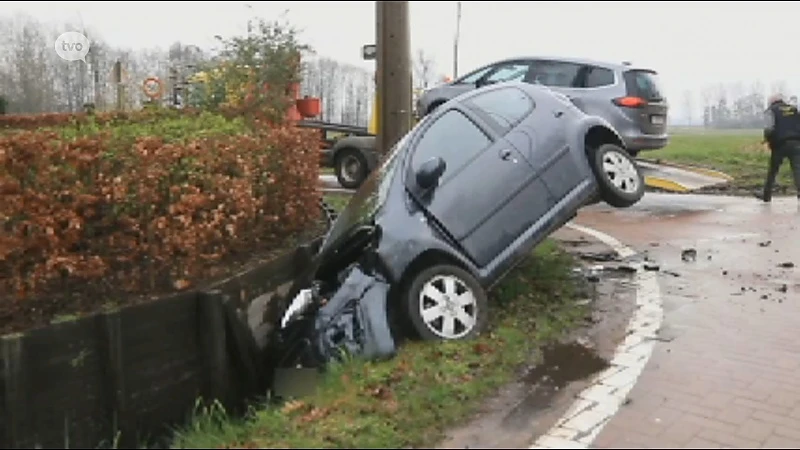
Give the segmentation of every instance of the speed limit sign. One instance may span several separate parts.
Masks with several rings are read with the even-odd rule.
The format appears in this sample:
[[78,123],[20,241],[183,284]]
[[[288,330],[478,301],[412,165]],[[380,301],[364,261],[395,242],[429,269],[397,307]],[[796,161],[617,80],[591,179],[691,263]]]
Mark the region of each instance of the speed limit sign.
[[163,94],[163,84],[161,80],[157,77],[150,77],[144,80],[142,87],[144,94],[149,98],[153,99],[160,98]]

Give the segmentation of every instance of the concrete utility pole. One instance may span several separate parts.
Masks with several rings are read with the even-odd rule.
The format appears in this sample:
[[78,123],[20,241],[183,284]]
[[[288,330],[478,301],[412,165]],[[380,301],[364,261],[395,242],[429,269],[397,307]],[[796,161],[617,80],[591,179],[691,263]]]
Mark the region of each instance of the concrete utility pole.
[[380,154],[384,154],[411,129],[412,117],[412,84],[409,19],[408,1],[376,1],[376,43],[377,49],[376,68],[378,112],[378,124],[377,149]]

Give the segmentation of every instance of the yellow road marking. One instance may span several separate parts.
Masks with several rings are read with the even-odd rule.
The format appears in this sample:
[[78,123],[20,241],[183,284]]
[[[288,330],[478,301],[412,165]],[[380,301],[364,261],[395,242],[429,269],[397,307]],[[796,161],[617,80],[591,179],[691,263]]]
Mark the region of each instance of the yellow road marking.
[[678,183],[664,178],[648,176],[645,176],[645,184],[648,186],[669,191],[676,192],[687,192],[690,190],[688,188]]

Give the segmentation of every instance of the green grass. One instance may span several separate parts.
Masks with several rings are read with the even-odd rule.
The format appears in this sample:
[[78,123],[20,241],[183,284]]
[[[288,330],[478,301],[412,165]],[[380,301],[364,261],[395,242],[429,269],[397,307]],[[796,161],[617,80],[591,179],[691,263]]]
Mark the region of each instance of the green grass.
[[324,200],[327,204],[338,212],[341,212],[346,206],[350,200],[350,194],[325,193]]
[[199,410],[189,426],[177,433],[172,448],[403,448],[433,445],[443,437],[443,431],[474,413],[482,399],[513,379],[521,365],[529,361],[537,348],[560,337],[585,317],[586,309],[575,302],[576,287],[570,273],[575,262],[552,241],[545,241],[526,262],[509,275],[491,294],[491,330],[478,338],[470,341],[429,343],[413,342],[402,347],[395,358],[382,362],[351,361],[330,367],[314,395],[276,407],[254,408],[246,419],[229,418],[220,406],[214,406]]
[[[731,175],[734,179],[731,184],[734,191],[742,192],[762,188],[769,160],[769,152],[764,150],[761,144],[762,135],[757,131],[749,131],[743,132],[710,131],[702,133],[698,132],[671,135],[669,144],[666,148],[650,152],[643,152],[640,156],[646,159],[657,159],[667,162],[686,164],[714,169]],[[778,175],[778,184],[784,186],[792,186],[791,173],[787,160]]]
[[73,126],[55,128],[62,136],[68,139],[93,135],[104,130],[110,132],[114,141],[124,145],[131,145],[137,137],[150,136],[158,137],[169,143],[181,143],[190,140],[213,136],[241,134],[247,133],[247,129],[242,119],[228,119],[220,115],[208,112],[204,112],[198,115],[190,117],[177,115],[154,119],[147,122],[127,122],[100,125],[95,123],[86,124],[79,127]]

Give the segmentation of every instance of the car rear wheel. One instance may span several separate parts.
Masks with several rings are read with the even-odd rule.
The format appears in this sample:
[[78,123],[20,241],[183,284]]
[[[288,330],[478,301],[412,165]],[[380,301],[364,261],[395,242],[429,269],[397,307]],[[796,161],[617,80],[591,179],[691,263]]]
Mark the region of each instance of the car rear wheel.
[[480,333],[488,324],[488,300],[484,290],[473,276],[461,268],[448,264],[440,264],[424,270],[415,276],[404,296],[409,318],[414,329],[422,340],[452,340],[472,338]]
[[346,148],[339,153],[336,157],[334,166],[338,182],[343,187],[347,189],[354,189],[360,186],[367,175],[367,163],[364,157],[358,150],[350,148]]
[[600,186],[601,199],[612,206],[622,208],[631,206],[639,201],[644,196],[644,179],[634,160],[625,149],[613,144],[604,144],[595,150],[589,157],[591,165]]

